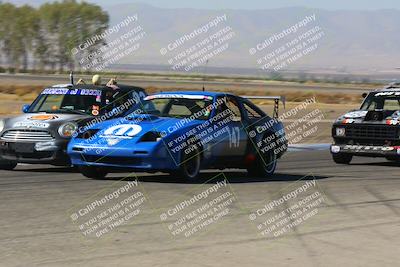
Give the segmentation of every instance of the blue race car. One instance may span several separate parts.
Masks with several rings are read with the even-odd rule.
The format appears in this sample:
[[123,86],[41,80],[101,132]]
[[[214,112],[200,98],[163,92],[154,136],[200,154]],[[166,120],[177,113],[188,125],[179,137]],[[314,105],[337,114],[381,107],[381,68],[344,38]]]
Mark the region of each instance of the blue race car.
[[77,166],[84,176],[95,179],[102,179],[110,172],[118,171],[159,172],[165,172],[192,181],[196,179],[201,169],[217,169],[232,168],[247,169],[251,175],[263,176],[271,176],[275,171],[277,159],[281,157],[288,148],[283,125],[277,118],[280,97],[253,97],[264,99],[271,99],[275,101],[274,118],[270,117],[246,98],[228,94],[213,92],[166,92],[145,97],[142,102],[136,105],[128,116],[107,121],[96,125],[72,139],[68,147],[68,153],[74,166]]

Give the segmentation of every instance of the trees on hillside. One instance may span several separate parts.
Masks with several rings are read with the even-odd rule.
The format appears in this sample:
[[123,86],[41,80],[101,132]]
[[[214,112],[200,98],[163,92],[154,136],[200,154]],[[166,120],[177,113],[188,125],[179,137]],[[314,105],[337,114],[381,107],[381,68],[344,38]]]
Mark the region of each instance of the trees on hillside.
[[[108,28],[109,18],[107,13],[102,10],[99,6],[83,2],[78,3],[74,0],[65,0],[61,2],[46,3],[38,8],[34,8],[27,5],[21,6],[15,6],[9,3],[0,3],[0,59],[1,65],[17,72],[22,71],[26,71],[28,68],[41,70],[48,69],[62,71],[66,68],[70,69],[77,65],[77,63],[71,51],[95,35],[98,35]],[[98,40],[89,50],[98,49],[101,45],[105,44],[105,40]]]

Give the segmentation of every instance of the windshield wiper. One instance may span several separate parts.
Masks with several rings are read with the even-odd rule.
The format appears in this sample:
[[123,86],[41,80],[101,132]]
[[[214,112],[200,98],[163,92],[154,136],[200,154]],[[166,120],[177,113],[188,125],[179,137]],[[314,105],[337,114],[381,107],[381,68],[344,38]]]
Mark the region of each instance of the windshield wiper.
[[59,111],[65,111],[70,112],[75,114],[84,115],[88,115],[87,113],[77,110],[68,109],[64,108],[60,108]]

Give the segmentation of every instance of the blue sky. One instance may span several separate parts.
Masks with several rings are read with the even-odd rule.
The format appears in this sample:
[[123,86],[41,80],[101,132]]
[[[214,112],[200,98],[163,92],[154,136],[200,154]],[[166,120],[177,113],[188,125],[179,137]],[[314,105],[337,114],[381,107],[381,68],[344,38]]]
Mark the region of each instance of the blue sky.
[[[341,9],[363,10],[390,9],[400,9],[400,0],[88,0],[86,1],[96,3],[103,6],[112,5],[118,3],[144,3],[159,7],[182,8],[191,8],[222,9],[226,8],[239,9],[265,9],[285,7],[300,6],[328,9],[332,10]],[[8,0],[8,2],[21,3],[39,4],[49,1],[43,0]]]

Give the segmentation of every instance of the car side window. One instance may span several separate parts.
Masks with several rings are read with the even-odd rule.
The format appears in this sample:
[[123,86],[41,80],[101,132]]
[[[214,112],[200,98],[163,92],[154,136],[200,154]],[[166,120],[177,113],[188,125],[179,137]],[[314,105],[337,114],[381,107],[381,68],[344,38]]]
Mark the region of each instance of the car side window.
[[375,102],[369,102],[367,105],[367,109],[365,110],[375,110],[377,107],[377,102],[373,101]]
[[261,114],[254,109],[248,104],[245,102],[243,102],[243,106],[245,110],[246,116],[247,114],[248,119],[259,119],[263,117]]
[[228,109],[229,109],[233,117],[232,116],[232,121],[242,121],[242,113],[241,115],[239,104],[236,99],[235,99],[231,97],[226,97],[226,102],[218,106],[218,111],[219,113],[223,112]]
[[393,99],[387,98],[389,99],[385,99],[384,106],[383,108],[386,110],[399,110],[400,108],[400,101],[397,99]]
[[238,102],[234,98],[230,97],[228,97],[226,103],[227,108],[232,112],[233,116],[232,120],[235,121],[242,121],[242,117]]

